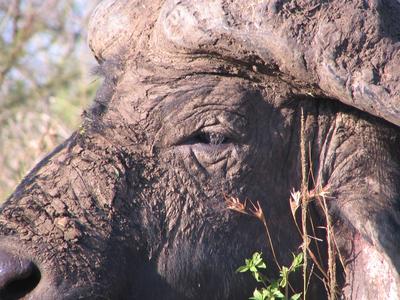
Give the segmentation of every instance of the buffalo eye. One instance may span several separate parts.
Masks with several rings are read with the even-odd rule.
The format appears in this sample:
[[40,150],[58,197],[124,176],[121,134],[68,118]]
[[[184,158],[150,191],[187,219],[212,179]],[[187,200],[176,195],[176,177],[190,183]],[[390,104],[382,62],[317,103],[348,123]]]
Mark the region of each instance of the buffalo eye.
[[221,133],[211,132],[201,132],[194,138],[196,139],[198,143],[205,144],[213,145],[217,145],[229,143],[229,139],[222,134]]
[[219,145],[232,143],[231,139],[225,136],[224,134],[216,132],[211,132],[201,131],[189,138],[186,142],[182,143],[183,144],[201,144],[213,146],[217,146]]

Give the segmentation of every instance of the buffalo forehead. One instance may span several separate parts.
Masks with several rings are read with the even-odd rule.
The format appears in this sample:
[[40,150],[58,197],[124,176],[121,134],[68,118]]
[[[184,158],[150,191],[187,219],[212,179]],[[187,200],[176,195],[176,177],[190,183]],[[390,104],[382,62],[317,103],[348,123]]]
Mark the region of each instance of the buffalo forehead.
[[274,68],[278,65],[284,71],[287,64],[294,66],[305,79],[306,72],[300,52],[296,51],[297,47],[292,40],[287,38],[285,34],[277,34],[276,29],[268,17],[266,4],[259,1],[236,1],[232,2],[220,1],[180,1],[172,0],[165,3],[162,9],[156,25],[153,36],[157,36],[157,41],[151,45],[161,47],[165,51],[190,54],[207,53],[217,54],[223,57],[229,57],[246,62],[252,55],[262,57],[264,65]]
[[309,85],[319,89],[318,93],[337,100],[399,125],[399,90],[397,68],[400,50],[396,30],[400,26],[395,16],[400,10],[400,4],[393,1],[380,2],[375,0],[367,4],[363,1],[274,1],[227,1],[223,0],[205,1],[176,0],[158,1],[141,1],[135,0],[115,1],[107,0],[102,3],[92,19],[89,32],[89,43],[99,61],[105,60],[124,51],[128,54],[128,58],[136,61],[139,56],[154,60],[154,63],[180,69],[187,61],[181,57],[202,54],[247,61],[253,56],[261,58],[266,69],[287,76],[296,84]]
[[[399,125],[399,111],[398,72],[393,69],[398,65],[400,49],[389,28],[384,28],[389,21],[397,29],[398,23],[388,11],[400,11],[399,3],[372,3],[367,6],[358,1],[352,3],[337,1],[328,4],[317,1],[298,1],[292,4],[279,1],[225,1],[221,0],[209,1],[182,1],[172,0],[166,2],[162,9],[155,32],[164,50],[180,53],[192,53],[207,52],[246,61],[246,55],[252,54],[261,58],[266,67],[272,70],[278,65],[279,73],[290,76],[305,84],[314,84],[321,89],[323,94]],[[372,50],[365,46],[368,40],[374,45]]]

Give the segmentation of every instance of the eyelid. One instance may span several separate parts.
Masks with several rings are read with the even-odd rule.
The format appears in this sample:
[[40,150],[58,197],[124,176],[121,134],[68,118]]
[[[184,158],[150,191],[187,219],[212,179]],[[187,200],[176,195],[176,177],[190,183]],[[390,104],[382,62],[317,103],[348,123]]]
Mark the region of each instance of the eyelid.
[[214,146],[231,143],[235,140],[231,137],[232,136],[225,133],[212,130],[212,131],[201,130],[182,140],[178,145],[185,145],[200,144]]
[[172,122],[167,122],[163,124],[157,133],[153,144],[155,147],[166,148],[177,146],[190,144],[190,140],[201,134],[203,132],[208,133],[212,133],[212,132],[223,135],[233,143],[238,144],[246,143],[249,133],[249,121],[244,114],[240,114],[230,111],[219,113],[212,112],[205,114],[192,114],[190,118],[176,119]]
[[[227,126],[221,124],[217,124],[212,126],[205,126],[198,129],[189,135],[183,136],[177,142],[172,145],[175,146],[182,145],[197,144],[209,144],[210,146],[214,145],[234,143],[242,143],[244,139],[245,134],[237,132]],[[197,141],[201,139],[201,135],[207,135],[212,134],[219,135],[223,137],[224,141],[220,143],[202,143]]]

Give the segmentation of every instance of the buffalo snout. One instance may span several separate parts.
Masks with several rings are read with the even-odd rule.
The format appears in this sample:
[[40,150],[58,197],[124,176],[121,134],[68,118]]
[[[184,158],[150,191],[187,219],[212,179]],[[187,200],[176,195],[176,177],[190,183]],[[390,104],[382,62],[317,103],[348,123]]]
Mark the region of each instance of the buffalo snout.
[[41,275],[38,268],[31,260],[23,258],[0,249],[0,299],[9,300],[16,299],[20,299],[34,290],[40,281]]

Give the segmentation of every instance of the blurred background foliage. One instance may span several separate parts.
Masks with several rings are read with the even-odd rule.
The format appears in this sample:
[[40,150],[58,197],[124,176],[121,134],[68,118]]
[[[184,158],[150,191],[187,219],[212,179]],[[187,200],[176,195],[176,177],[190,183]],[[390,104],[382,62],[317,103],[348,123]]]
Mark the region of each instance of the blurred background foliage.
[[89,16],[100,0],[0,0],[0,202],[6,198],[16,185],[38,160],[71,134],[79,125],[81,112],[93,98],[100,81],[91,74],[91,68],[96,64],[86,44],[86,29]]

